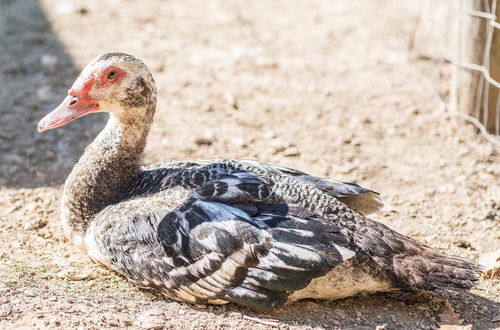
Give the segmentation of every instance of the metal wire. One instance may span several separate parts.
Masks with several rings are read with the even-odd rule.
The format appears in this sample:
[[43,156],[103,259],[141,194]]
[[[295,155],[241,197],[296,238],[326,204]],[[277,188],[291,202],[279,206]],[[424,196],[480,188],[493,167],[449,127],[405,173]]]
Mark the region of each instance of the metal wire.
[[[458,59],[452,59],[451,62],[461,68],[470,70],[480,72],[482,75],[478,82],[474,114],[476,118],[463,114],[457,115],[474,124],[483,135],[488,134],[486,128],[489,118],[489,103],[490,86],[500,89],[500,82],[491,77],[489,70],[490,64],[490,52],[495,29],[500,29],[500,24],[497,20],[496,11],[497,0],[491,1],[491,7],[489,1],[484,0],[484,7],[486,11],[472,10],[463,10],[464,5],[462,0],[459,9],[462,14],[487,20],[488,24],[486,27],[486,38],[484,48],[484,52],[481,64],[466,62],[462,61],[460,51],[458,54]],[[499,90],[495,107],[494,128],[494,135],[500,135],[500,92]],[[495,141],[495,144],[500,144],[500,139],[493,137],[487,137],[490,142]],[[480,115],[481,99],[483,104],[482,109],[482,116]],[[458,29],[462,34],[462,28]],[[479,117],[483,122],[479,122]]]

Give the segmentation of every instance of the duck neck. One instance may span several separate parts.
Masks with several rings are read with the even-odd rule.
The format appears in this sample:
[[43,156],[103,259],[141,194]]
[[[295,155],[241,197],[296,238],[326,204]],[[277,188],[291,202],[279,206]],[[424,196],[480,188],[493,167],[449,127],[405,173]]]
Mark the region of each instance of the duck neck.
[[133,186],[140,171],[140,165],[152,119],[129,121],[121,119],[111,113],[107,124],[103,130],[96,138],[93,143],[88,146],[66,181],[63,194],[62,205],[62,217],[65,233],[70,239],[75,240],[75,236],[82,237],[95,216],[106,207],[119,201]]

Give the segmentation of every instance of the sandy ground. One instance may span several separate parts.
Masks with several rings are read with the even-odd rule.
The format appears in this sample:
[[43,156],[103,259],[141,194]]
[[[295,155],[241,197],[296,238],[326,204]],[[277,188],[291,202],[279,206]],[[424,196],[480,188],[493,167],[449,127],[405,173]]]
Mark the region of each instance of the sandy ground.
[[402,298],[380,295],[352,298],[335,302],[303,301],[279,310],[260,312],[232,305],[223,307],[195,306],[165,300],[133,288],[122,278],[96,266],[67,243],[57,217],[61,186],[83,149],[104,125],[105,116],[93,115],[59,129],[42,134],[36,132],[36,122],[61,101],[79,70],[93,57],[109,51],[122,51],[141,57],[154,73],[160,95],[158,109],[144,161],[214,157],[250,158],[290,166],[318,175],[359,183],[380,192],[388,207],[373,218],[445,252],[477,260],[481,255],[500,249],[500,150],[476,135],[472,127],[445,114],[437,102],[434,73],[446,80],[448,68],[411,57],[410,48],[418,10],[404,1],[202,1],[120,1],[4,0],[0,2],[0,268],[0,329],[60,327],[100,328],[121,327],[144,328],[357,328],[361,329],[436,328],[446,299],[466,324],[478,329],[500,327],[491,320],[499,314],[499,280],[484,280],[470,293],[445,297],[421,296]]

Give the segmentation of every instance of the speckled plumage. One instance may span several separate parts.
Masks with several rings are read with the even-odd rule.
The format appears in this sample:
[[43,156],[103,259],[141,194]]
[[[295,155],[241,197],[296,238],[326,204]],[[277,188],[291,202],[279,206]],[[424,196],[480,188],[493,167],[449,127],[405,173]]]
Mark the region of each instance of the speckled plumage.
[[295,170],[248,160],[208,160],[160,163],[141,168],[140,162],[156,105],[156,91],[153,79],[142,62],[129,55],[115,53],[102,56],[89,64],[75,84],[80,85],[92,75],[96,77],[110,64],[127,71],[127,77],[120,85],[109,90],[97,83],[89,94],[101,103],[101,109],[110,112],[110,119],[106,127],[88,148],[66,181],[62,204],[62,216],[66,234],[93,259],[120,273],[137,286],[156,290],[173,299],[195,303],[218,303],[233,302],[257,308],[277,307],[294,300],[305,298],[335,299],[363,292],[401,290],[457,290],[470,288],[477,278],[476,266],[467,260],[443,255],[364,216],[382,207],[377,194],[359,186],[311,176]]

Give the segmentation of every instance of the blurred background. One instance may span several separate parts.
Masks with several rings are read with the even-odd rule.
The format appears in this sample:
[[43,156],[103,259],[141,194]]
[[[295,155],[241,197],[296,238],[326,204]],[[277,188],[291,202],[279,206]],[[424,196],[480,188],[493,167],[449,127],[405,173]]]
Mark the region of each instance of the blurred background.
[[[434,247],[476,260],[500,250],[500,190],[498,73],[500,50],[496,1],[330,1],[116,0],[0,0],[0,233],[4,238],[0,244],[3,278],[17,284],[9,294],[19,300],[15,307],[28,316],[10,316],[3,320],[20,325],[54,325],[60,317],[35,318],[37,297],[22,294],[26,289],[59,298],[51,304],[65,311],[71,298],[78,304],[101,298],[102,314],[86,312],[64,318],[67,326],[95,324],[102,326],[136,324],[145,308],[176,319],[178,304],[152,301],[128,286],[123,280],[103,273],[65,243],[58,219],[58,207],[62,184],[83,151],[105,124],[106,115],[91,115],[58,129],[39,134],[36,130],[37,121],[61,102],[80,70],[95,57],[110,51],[130,53],[143,60],[154,74],[159,94],[158,108],[145,155],[145,163],[174,159],[211,158],[247,158],[290,166],[318,176],[353,182],[380,192],[387,207],[373,218]],[[374,327],[378,325],[433,327],[439,319],[429,300],[417,306],[391,299],[365,300],[355,298],[335,303],[312,302],[271,316],[278,326],[321,327]],[[498,279],[490,279],[468,296],[451,298],[465,320],[482,328],[491,326],[498,303]],[[228,324],[251,327],[268,326],[232,314],[242,311],[230,307],[189,312],[187,318],[204,327]],[[57,276],[66,266],[101,274],[78,282]],[[123,312],[117,313],[114,306],[125,306]],[[373,307],[380,313],[379,318],[372,316]]]

